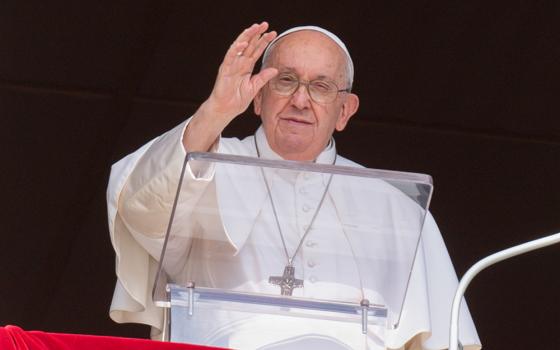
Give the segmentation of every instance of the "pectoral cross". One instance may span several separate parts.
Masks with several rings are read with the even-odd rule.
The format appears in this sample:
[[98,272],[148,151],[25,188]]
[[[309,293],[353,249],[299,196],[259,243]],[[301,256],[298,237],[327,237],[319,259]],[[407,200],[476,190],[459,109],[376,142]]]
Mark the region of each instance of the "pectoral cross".
[[295,267],[292,266],[288,264],[285,268],[282,276],[269,276],[269,283],[280,286],[281,290],[281,295],[286,295],[291,296],[294,288],[299,288],[303,287],[303,280],[295,278]]

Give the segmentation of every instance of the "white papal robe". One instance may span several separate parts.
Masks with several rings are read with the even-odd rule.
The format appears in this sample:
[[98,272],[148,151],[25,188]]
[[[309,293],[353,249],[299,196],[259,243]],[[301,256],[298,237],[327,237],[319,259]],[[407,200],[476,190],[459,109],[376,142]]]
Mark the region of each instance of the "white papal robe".
[[[277,292],[278,288],[257,277],[281,274],[286,255],[281,251],[264,252],[259,242],[274,242],[280,238],[267,197],[246,196],[232,181],[236,176],[221,175],[206,167],[188,166],[182,191],[166,260],[179,262],[167,272],[177,280],[203,281],[202,285],[250,291]],[[144,323],[153,326],[153,337],[163,328],[162,310],[155,307],[151,299],[151,290],[185,153],[181,139],[188,121],[142,147],[113,166],[107,194],[111,236],[116,255],[116,271],[118,278],[110,314],[115,321]],[[433,218],[427,215],[398,329],[384,332],[384,343],[390,348],[431,349],[447,349],[451,304],[457,281],[448,253]],[[305,288],[295,289],[293,295],[332,300],[341,295],[341,300],[367,298],[375,303],[392,304],[392,300],[380,300],[379,294],[359,287],[355,281],[364,279],[357,265],[323,258],[313,252],[319,241],[324,249],[347,249],[345,229],[340,229],[344,234],[321,237],[321,232],[311,232],[296,258],[296,277],[307,280]],[[208,342],[211,337],[215,345],[237,348],[264,348],[270,344],[295,346],[289,339],[305,340],[306,332],[315,332],[301,323],[281,332],[267,334],[266,329],[275,323],[264,319],[235,322],[217,317],[211,329],[201,326],[193,331],[192,342]],[[284,227],[283,232],[289,253],[295,250],[315,210],[298,211],[299,204],[306,201],[317,204],[319,190],[313,190],[313,179],[292,179],[288,176],[279,182],[271,178],[271,196],[276,198],[279,216],[296,218],[294,227]],[[214,145],[213,150],[222,153],[256,157],[255,140],[263,158],[280,159],[269,147],[263,130],[259,129],[256,134],[243,140],[222,138]],[[366,343],[355,332],[356,327],[345,329],[343,324],[334,331],[324,327],[324,336],[335,340],[343,348],[379,348],[375,333]],[[480,342],[467,307],[463,302],[460,338],[463,345],[473,349],[480,348]],[[323,203],[316,220],[328,226],[337,226],[332,218],[341,216],[336,205],[337,198],[328,198]],[[201,206],[213,205],[230,212],[237,209],[250,219],[238,220],[227,217],[210,217],[207,211],[197,216],[196,209]],[[349,166],[359,166],[336,154],[334,140],[320,155],[315,162]],[[219,258],[215,263],[202,266],[183,262],[200,260],[197,256],[207,254],[218,248],[210,246],[208,242],[219,242]],[[330,289],[328,274],[338,270],[348,283]],[[286,197],[282,185],[283,180],[303,190],[307,180],[309,190],[296,191],[291,197]],[[208,240],[196,240],[197,232],[210,232],[223,236]],[[235,266],[236,275],[234,279],[226,266]],[[312,342],[301,341],[298,346],[308,348]],[[278,248],[281,243],[277,242],[269,245]],[[337,196],[335,184],[330,189]],[[324,183],[324,179],[316,179],[315,183]],[[249,191],[253,193],[266,193],[262,191]],[[322,349],[325,344],[317,343]]]

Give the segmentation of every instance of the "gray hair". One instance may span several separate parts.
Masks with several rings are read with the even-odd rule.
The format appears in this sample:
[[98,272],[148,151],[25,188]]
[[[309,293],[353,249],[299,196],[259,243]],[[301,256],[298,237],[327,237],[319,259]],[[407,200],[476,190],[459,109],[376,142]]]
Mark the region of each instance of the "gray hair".
[[342,49],[345,54],[346,65],[345,66],[345,72],[347,83],[347,89],[351,90],[353,82],[354,68],[352,60],[348,50],[345,45],[336,35],[329,31],[320,27],[314,26],[299,26],[287,30],[282,33],[275,38],[268,46],[263,54],[262,63],[262,68],[268,67],[268,61],[271,53],[278,42],[281,38],[296,31],[309,30],[320,32],[328,37],[332,40]]

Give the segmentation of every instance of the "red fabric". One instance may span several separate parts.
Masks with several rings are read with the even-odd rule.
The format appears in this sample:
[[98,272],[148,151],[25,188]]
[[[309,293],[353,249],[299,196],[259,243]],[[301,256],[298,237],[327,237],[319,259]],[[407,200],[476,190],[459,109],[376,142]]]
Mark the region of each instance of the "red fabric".
[[49,333],[38,331],[25,331],[18,327],[9,325],[4,327],[0,327],[0,350],[97,350],[101,349],[106,350],[118,350],[123,349],[146,350],[207,350],[216,348],[194,345],[155,341],[142,339],[123,338],[106,336],[99,336],[72,334],[65,334]]

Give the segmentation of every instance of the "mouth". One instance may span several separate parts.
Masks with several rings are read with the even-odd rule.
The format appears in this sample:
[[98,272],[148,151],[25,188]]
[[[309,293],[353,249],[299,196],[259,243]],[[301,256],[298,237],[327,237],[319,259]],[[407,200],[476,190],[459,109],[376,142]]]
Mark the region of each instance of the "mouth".
[[291,125],[303,126],[307,126],[312,124],[312,122],[306,120],[301,118],[293,117],[281,117],[280,120]]

